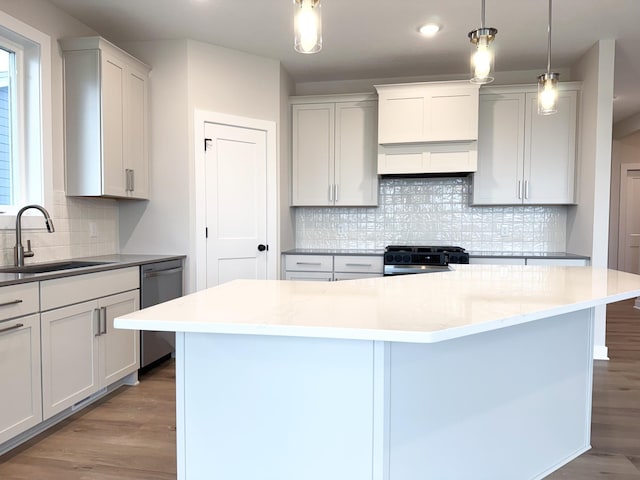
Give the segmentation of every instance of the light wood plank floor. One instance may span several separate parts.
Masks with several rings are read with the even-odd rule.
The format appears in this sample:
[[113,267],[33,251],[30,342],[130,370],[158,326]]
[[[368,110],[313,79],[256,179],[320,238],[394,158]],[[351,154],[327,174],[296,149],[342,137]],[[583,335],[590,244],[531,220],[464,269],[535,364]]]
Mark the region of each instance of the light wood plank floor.
[[[140,386],[123,388],[10,453],[0,458],[0,480],[151,480],[172,480],[176,479],[175,448],[175,367],[171,360],[142,377]],[[633,309],[633,300],[610,305],[608,309],[607,336],[611,360],[607,362],[598,361],[595,366],[592,435],[592,449],[550,476],[551,480],[569,479],[574,480],[640,480],[640,310]]]

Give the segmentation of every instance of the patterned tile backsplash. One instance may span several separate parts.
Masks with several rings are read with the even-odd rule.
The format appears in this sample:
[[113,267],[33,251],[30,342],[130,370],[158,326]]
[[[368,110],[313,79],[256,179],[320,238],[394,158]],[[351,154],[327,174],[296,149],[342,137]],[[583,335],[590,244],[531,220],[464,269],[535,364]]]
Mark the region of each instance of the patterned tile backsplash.
[[296,211],[296,248],[341,249],[381,249],[390,244],[437,245],[459,245],[472,252],[497,252],[510,253],[533,252],[564,252],[566,247],[566,227],[567,209],[563,206],[470,206],[471,177],[447,178],[395,178],[381,177],[379,188],[379,207],[298,207]]

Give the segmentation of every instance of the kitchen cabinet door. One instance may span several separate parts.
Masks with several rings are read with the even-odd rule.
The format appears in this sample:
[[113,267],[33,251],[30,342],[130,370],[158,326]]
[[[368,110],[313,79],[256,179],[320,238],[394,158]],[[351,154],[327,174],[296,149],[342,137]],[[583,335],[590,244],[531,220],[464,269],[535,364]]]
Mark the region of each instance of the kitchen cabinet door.
[[557,114],[544,116],[537,114],[537,94],[531,88],[488,87],[480,99],[478,154],[478,169],[473,178],[473,203],[478,205],[569,204],[574,202],[575,163],[576,159],[577,95],[576,87],[567,85],[559,94],[559,106]]
[[526,127],[524,163],[524,173],[525,187],[523,195],[523,204],[569,204],[574,203],[575,164],[576,150],[577,91],[560,91],[558,99],[558,110],[556,114],[543,116],[537,114],[537,95],[532,93],[527,94]]
[[98,305],[96,301],[91,301],[42,313],[42,370],[44,419],[49,418],[93,394],[100,389],[99,344],[100,324]]
[[2,408],[0,408],[0,444],[36,425],[42,420],[41,374],[40,345],[40,316],[36,314],[11,320],[0,321],[0,390],[2,397]]
[[139,366],[139,332],[135,330],[114,329],[113,323],[115,318],[135,311],[139,309],[139,289],[104,298],[98,301],[98,308],[103,309],[104,321],[104,333],[100,335],[101,345],[101,369],[100,380],[102,385],[106,386],[137,370]]
[[376,133],[377,125],[377,102],[364,95],[347,95],[326,97],[303,97],[292,100],[292,206],[375,206],[378,202],[378,181],[376,169],[377,155]]
[[66,191],[68,196],[103,196],[117,198],[148,198],[148,67],[100,37],[81,37],[61,40],[64,62]]
[[126,196],[125,179],[124,132],[125,79],[126,81],[125,65],[107,51],[101,51],[100,55],[101,75],[102,130],[103,180],[103,193],[109,196],[122,197]]
[[522,193],[525,120],[525,93],[505,93],[505,94],[480,95],[478,153],[478,168],[473,179],[473,202],[477,204],[522,204]]
[[122,330],[113,328],[113,322],[116,317],[135,311],[139,308],[139,290],[131,291],[57,309],[42,313],[43,396],[44,404],[44,419],[49,418],[135,371],[139,368],[139,332],[130,330]]
[[437,82],[415,83],[376,86],[379,96],[379,117],[378,144],[386,144],[428,142],[473,141],[478,139],[478,102],[479,86],[465,81],[454,81],[450,82]]
[[292,106],[292,153],[293,157],[292,174],[292,201],[293,205],[329,206],[334,204],[333,180],[334,174],[335,106],[332,102],[327,104],[305,104]]
[[334,166],[334,206],[354,206],[377,205],[378,201],[377,152],[376,133],[377,127],[377,105],[375,101],[351,102],[335,103],[335,143]]
[[125,176],[125,189],[128,197],[142,199],[148,198],[148,166],[149,160],[148,147],[149,143],[148,106],[148,74],[143,70],[131,66],[126,70],[125,83],[125,104],[127,108],[127,114],[124,118],[124,142],[125,166],[124,170]]

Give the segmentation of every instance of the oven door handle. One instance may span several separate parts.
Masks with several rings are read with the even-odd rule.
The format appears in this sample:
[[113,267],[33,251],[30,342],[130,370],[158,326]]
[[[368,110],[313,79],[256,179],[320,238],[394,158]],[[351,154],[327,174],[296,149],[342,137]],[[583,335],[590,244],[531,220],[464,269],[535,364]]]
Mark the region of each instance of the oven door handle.
[[451,270],[449,266],[445,265],[412,265],[408,266],[402,265],[384,265],[384,275],[394,275],[415,274],[437,272],[447,271]]

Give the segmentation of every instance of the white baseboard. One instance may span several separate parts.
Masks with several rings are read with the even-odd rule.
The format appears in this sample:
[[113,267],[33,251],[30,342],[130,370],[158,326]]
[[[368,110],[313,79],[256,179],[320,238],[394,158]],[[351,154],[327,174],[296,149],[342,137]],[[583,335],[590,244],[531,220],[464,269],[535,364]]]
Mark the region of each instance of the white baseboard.
[[608,347],[605,345],[595,345],[594,348],[594,352],[593,354],[594,360],[609,360],[608,353]]

